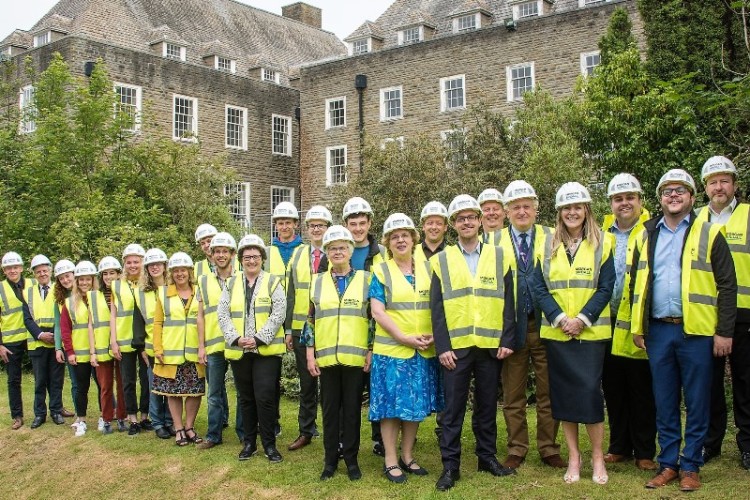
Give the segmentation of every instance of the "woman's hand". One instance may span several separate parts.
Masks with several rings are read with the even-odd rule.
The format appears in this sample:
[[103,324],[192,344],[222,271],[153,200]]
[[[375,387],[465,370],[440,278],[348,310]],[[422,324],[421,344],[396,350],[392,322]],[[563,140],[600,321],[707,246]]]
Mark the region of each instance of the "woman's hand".
[[68,356],[68,363],[71,365],[76,366],[77,364],[76,358],[75,354],[72,354]]
[[423,336],[419,336],[403,335],[398,341],[408,347],[421,351],[426,350],[430,345],[430,341],[426,340]]
[[98,367],[99,365],[97,359],[97,354],[95,353],[91,353],[90,356],[90,363],[92,367]]
[[644,337],[643,335],[638,335],[634,334],[633,337],[633,342],[634,344],[637,348],[645,350],[646,349]]
[[309,372],[312,377],[318,377],[320,374],[320,369],[315,358],[310,359],[309,357],[307,360],[307,364],[308,370]]
[[199,347],[198,352],[198,360],[200,364],[205,365],[207,364],[207,355],[205,349],[205,347]]
[[363,368],[364,373],[369,373],[371,368],[372,358],[372,351],[368,351],[365,358],[365,364]]
[[65,357],[63,351],[59,350],[56,350],[55,354],[56,360],[58,363],[63,364],[65,363]]
[[122,359],[122,355],[119,346],[116,342],[111,342],[110,347],[110,349],[112,353],[112,355],[116,360],[121,361]]

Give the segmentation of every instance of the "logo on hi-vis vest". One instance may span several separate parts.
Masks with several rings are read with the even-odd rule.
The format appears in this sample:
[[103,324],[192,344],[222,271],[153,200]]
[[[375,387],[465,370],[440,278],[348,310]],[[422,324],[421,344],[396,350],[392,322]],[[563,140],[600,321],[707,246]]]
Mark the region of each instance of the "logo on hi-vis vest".
[[480,279],[480,283],[484,286],[490,286],[494,287],[496,283],[496,278],[493,276],[480,276],[479,281]]
[[575,274],[579,276],[583,276],[590,277],[592,276],[593,270],[591,267],[576,267],[575,270]]
[[727,242],[738,241],[742,241],[744,238],[744,234],[739,232],[727,232],[726,234],[726,238]]
[[356,308],[360,308],[361,306],[361,301],[358,299],[348,298],[343,300],[343,305],[347,307]]
[[267,306],[271,305],[271,298],[269,297],[256,297],[256,304],[258,305]]
[[430,293],[430,290],[428,289],[418,290],[418,294],[420,298],[428,298]]

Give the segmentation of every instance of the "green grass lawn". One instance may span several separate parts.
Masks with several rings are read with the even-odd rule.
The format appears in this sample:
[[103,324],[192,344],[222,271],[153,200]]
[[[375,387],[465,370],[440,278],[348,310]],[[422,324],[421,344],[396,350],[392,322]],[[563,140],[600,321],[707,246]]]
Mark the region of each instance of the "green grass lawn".
[[[131,438],[124,434],[100,435],[96,430],[97,410],[93,383],[89,415],[89,431],[85,437],[75,438],[69,425],[55,426],[50,420],[40,428],[31,431],[33,377],[27,374],[23,380],[25,426],[16,432],[11,430],[7,400],[6,377],[4,371],[0,375],[0,449],[3,465],[0,469],[1,498],[230,498],[338,498],[342,499],[449,498],[453,499],[522,498],[669,498],[682,496],[675,484],[658,491],[644,490],[643,485],[653,474],[637,470],[632,463],[609,466],[610,483],[603,486],[592,484],[588,440],[583,437],[584,463],[581,482],[571,485],[563,484],[563,471],[544,466],[533,449],[515,477],[499,478],[477,472],[468,412],[464,428],[462,478],[449,493],[439,493],[433,488],[441,469],[439,452],[434,433],[434,418],[428,419],[420,428],[415,456],[431,473],[425,477],[412,477],[403,485],[390,484],[382,474],[382,459],[371,453],[370,426],[363,409],[362,442],[360,457],[363,479],[357,482],[348,481],[343,463],[334,479],[323,483],[318,480],[322,467],[323,448],[321,439],[315,439],[311,445],[297,452],[288,452],[285,447],[297,436],[296,403],[283,398],[281,408],[283,432],[277,444],[285,460],[279,464],[271,464],[261,455],[244,462],[236,460],[241,447],[231,427],[224,432],[225,444],[203,452],[194,447],[178,448],[169,440],[160,440],[151,432]],[[739,467],[739,455],[730,429],[724,448],[724,455],[707,465],[702,472],[704,487],[690,498],[750,498],[750,473]],[[500,410],[498,414],[498,456],[502,461],[505,451],[505,428]],[[204,400],[196,427],[200,435],[206,434],[206,412]],[[73,408],[67,379],[63,397],[67,408]],[[533,443],[535,412],[530,408],[529,417]]]

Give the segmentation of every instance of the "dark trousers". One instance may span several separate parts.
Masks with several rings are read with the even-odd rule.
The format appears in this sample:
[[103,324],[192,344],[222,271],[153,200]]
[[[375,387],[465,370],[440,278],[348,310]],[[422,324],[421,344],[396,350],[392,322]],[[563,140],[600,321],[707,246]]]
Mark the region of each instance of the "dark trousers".
[[9,404],[11,413],[11,418],[23,418],[23,407],[21,387],[23,354],[26,349],[26,341],[15,345],[5,345],[10,351],[9,360],[6,366],[7,374],[7,383]]
[[[120,363],[121,374],[123,381],[123,388],[126,410],[129,415],[134,415],[140,412],[145,419],[149,412],[149,399],[150,395],[148,375],[148,368],[139,351],[122,353],[122,359]],[[140,384],[140,398],[136,398],[136,383],[137,379]]]
[[76,365],[73,365],[73,370],[77,385],[76,396],[76,409],[77,417],[87,417],[88,397],[92,375],[96,373],[89,362],[81,362]]
[[501,363],[484,349],[471,347],[456,362],[456,368],[452,370],[443,369],[445,392],[445,406],[442,419],[442,434],[440,442],[442,461],[444,469],[459,469],[461,454],[461,436],[472,375],[475,379],[472,427],[476,442],[476,454],[480,460],[486,461],[496,458],[496,450],[497,428],[496,423],[499,377]]
[[300,344],[300,337],[294,335],[293,340],[293,345],[297,370],[299,375],[300,387],[299,411],[298,414],[299,434],[303,436],[312,437],[316,430],[316,424],[318,400],[318,379],[311,376],[307,368],[306,351],[306,346]]
[[62,410],[62,392],[64,376],[64,365],[57,362],[54,348],[49,348],[40,347],[29,352],[29,356],[31,360],[35,383],[34,395],[34,415],[38,417],[46,417],[47,411],[46,399],[49,395],[49,410],[51,415],[61,414]]
[[336,467],[338,460],[339,437],[341,436],[344,460],[347,465],[353,465],[358,464],[358,452],[360,444],[361,411],[364,383],[364,373],[361,367],[352,367],[337,365],[320,369],[320,377],[321,403],[323,422],[323,438],[325,454],[324,462],[326,466]]
[[244,443],[256,443],[259,432],[263,449],[276,445],[275,429],[279,408],[278,391],[281,372],[281,356],[263,356],[252,353],[245,353],[240,360],[231,361],[231,365],[237,390],[244,431]]
[[632,456],[636,459],[653,459],[656,452],[656,410],[652,387],[652,379],[650,367],[647,359],[635,359],[612,355],[610,344],[605,355],[602,383],[606,405],[610,431],[610,440],[608,453],[627,456]]

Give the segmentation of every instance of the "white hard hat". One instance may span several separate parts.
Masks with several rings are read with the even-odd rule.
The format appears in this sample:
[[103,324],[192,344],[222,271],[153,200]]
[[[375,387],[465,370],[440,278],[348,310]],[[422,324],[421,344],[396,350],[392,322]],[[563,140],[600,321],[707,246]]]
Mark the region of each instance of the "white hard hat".
[[343,226],[339,225],[333,225],[327,229],[323,237],[323,248],[326,249],[328,245],[332,242],[337,241],[347,241],[353,245],[354,241],[353,237],[351,233],[348,229]]
[[234,238],[231,234],[224,232],[220,232],[215,235],[212,239],[210,243],[210,249],[218,247],[222,247],[229,248],[234,251],[236,251],[237,246],[236,242]]
[[183,267],[193,269],[193,262],[190,256],[184,252],[176,252],[169,258],[168,265],[168,269],[171,270],[177,268]]
[[241,238],[238,247],[238,253],[242,252],[243,249],[249,247],[257,247],[261,249],[265,254],[265,244],[262,238],[254,234],[247,234]]
[[656,189],[656,195],[660,197],[661,189],[664,185],[672,183],[680,183],[690,188],[694,195],[696,192],[696,185],[691,175],[683,169],[671,169],[661,177]]
[[480,206],[488,201],[494,201],[503,204],[504,200],[502,195],[497,189],[491,188],[486,189],[478,196],[477,201]]
[[416,231],[416,228],[411,218],[406,215],[402,213],[394,213],[389,216],[386,220],[383,227],[383,236],[386,236],[394,230],[403,229],[413,230]]
[[307,212],[305,217],[305,221],[318,220],[325,220],[328,224],[332,224],[333,221],[331,212],[325,207],[321,205],[317,205],[310,208]]
[[733,162],[724,156],[713,156],[706,161],[703,166],[701,176],[702,182],[704,182],[712,175],[720,173],[725,173],[732,174],[736,179],[737,175],[737,170]]
[[6,267],[19,265],[23,265],[23,261],[21,257],[18,253],[10,251],[5,254],[2,259],[2,267]]
[[143,262],[144,266],[155,263],[167,263],[168,261],[167,255],[161,249],[157,248],[150,248],[146,253]]
[[97,275],[97,268],[92,262],[88,261],[81,261],[75,266],[74,273],[74,277],[89,276],[93,276]]
[[420,221],[423,221],[427,218],[431,216],[440,216],[448,220],[448,212],[445,206],[441,203],[437,201],[431,201],[424,206],[421,212]]
[[101,273],[107,270],[117,270],[121,271],[122,267],[119,261],[115,258],[111,256],[105,256],[99,261],[98,268],[98,272]]
[[47,265],[51,266],[52,265],[50,260],[44,255],[40,254],[38,254],[33,257],[30,264],[30,268],[33,270],[36,267],[40,265]]
[[607,196],[610,198],[615,195],[625,193],[637,193],[642,194],[641,184],[636,177],[628,173],[621,173],[614,176],[609,183],[608,186]]
[[203,239],[209,236],[213,236],[218,233],[217,229],[213,225],[206,223],[199,225],[195,232],[195,240],[197,244]]
[[523,180],[515,180],[510,182],[506,188],[503,197],[504,201],[506,204],[519,199],[538,199],[535,191],[529,183]]
[[467,194],[460,194],[453,199],[449,205],[448,210],[449,219],[453,219],[458,212],[466,210],[472,210],[481,215],[481,209],[479,204],[475,198]]
[[342,217],[345,221],[349,216],[356,214],[368,214],[371,216],[373,215],[373,211],[369,202],[360,197],[351,197],[346,203],[343,208]]
[[577,182],[569,182],[562,185],[558,190],[555,197],[556,201],[555,206],[555,210],[569,205],[581,203],[591,203],[592,200],[589,192],[587,188]]
[[272,217],[272,221],[282,218],[289,219],[299,220],[299,214],[297,208],[290,202],[279,202],[273,210]]
[[66,259],[62,259],[55,264],[54,269],[54,276],[57,277],[61,275],[66,273],[75,271],[75,264],[71,261]]
[[122,257],[124,259],[128,256],[133,255],[141,257],[144,257],[146,253],[143,247],[139,244],[134,243],[130,244],[124,249]]

